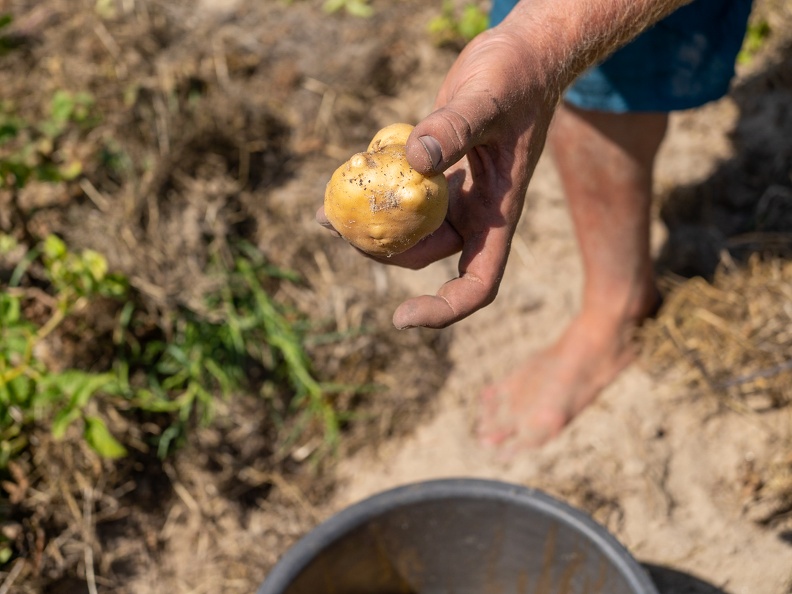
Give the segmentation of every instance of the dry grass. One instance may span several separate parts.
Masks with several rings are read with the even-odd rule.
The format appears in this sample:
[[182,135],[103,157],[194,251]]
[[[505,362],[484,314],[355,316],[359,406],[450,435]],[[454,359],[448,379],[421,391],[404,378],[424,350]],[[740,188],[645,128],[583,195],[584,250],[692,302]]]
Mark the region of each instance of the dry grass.
[[699,277],[681,282],[671,290],[660,316],[648,327],[647,336],[653,360],[663,366],[683,364],[686,381],[696,389],[704,389],[722,398],[733,406],[757,411],[789,405],[792,401],[792,262],[779,259],[763,260],[755,255],[745,267],[720,267],[711,283]]
[[[671,236],[660,257],[659,268],[664,274],[666,300],[657,318],[646,324],[642,334],[648,368],[661,372],[673,371],[693,394],[706,394],[731,411],[761,422],[763,415],[792,415],[792,210],[792,112],[787,108],[792,100],[792,45],[788,33],[792,12],[788,4],[771,0],[757,4],[753,20],[768,22],[775,33],[755,63],[746,67],[732,94],[740,116],[732,135],[733,155],[719,164],[713,174],[702,183],[672,189],[662,200],[661,213]],[[779,448],[775,459],[752,461],[745,469],[743,482],[747,514],[762,524],[784,521],[792,509],[792,434],[788,422],[785,429],[776,429]]]
[[[723,408],[761,422],[763,414],[784,413],[792,414],[792,261],[776,258],[764,259],[755,254],[745,266],[721,265],[711,283],[699,277],[670,282],[667,300],[657,318],[646,325],[643,334],[647,367],[661,373],[672,372],[688,390],[717,400]],[[771,460],[749,460],[742,472],[743,499],[748,517],[761,524],[772,524],[784,521],[792,510],[792,433],[788,429],[776,435],[779,445],[778,454]]]

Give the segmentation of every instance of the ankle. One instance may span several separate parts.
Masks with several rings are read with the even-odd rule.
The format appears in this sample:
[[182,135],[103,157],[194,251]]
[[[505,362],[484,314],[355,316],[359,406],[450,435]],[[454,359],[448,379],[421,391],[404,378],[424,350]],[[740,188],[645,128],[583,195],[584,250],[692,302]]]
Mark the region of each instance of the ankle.
[[565,342],[577,345],[572,349],[580,349],[605,353],[622,354],[633,351],[638,330],[643,322],[649,317],[650,306],[642,307],[634,307],[628,306],[618,307],[608,304],[601,307],[589,306],[582,309],[569,327],[565,337]]
[[661,299],[660,294],[653,280],[638,284],[632,284],[622,287],[613,287],[606,290],[585,292],[580,316],[599,319],[601,323],[611,325],[615,327],[637,327],[656,312]]

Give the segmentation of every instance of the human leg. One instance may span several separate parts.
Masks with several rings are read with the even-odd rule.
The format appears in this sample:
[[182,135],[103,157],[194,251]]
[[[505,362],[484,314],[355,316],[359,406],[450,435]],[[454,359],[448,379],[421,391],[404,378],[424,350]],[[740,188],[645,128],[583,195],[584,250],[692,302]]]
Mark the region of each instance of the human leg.
[[532,357],[504,379],[486,389],[482,395],[479,434],[485,442],[513,447],[531,447],[541,445],[553,437],[597,396],[635,357],[633,335],[636,328],[656,307],[658,301],[649,249],[649,223],[654,159],[667,127],[667,115],[663,113],[613,113],[582,110],[569,106],[559,108],[548,140],[562,181],[581,254],[584,272],[584,286],[580,311],[555,343]]
[[[563,183],[582,256],[585,277],[581,309],[556,342],[522,364],[508,376],[482,392],[479,433],[484,442],[515,448],[540,445],[553,437],[634,359],[633,331],[658,306],[649,253],[649,210],[651,202],[651,174],[656,152],[666,130],[667,112],[698,107],[727,93],[750,12],[752,0],[697,0],[687,4],[583,75],[566,91],[567,104],[559,109],[549,140]],[[493,0],[491,25],[497,25],[518,0]]]

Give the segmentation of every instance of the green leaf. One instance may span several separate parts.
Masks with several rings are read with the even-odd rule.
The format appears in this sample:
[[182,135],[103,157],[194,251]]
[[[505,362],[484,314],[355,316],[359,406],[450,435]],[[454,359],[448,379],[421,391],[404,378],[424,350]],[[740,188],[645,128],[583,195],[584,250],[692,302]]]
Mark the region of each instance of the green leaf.
[[46,120],[39,123],[37,127],[39,131],[47,138],[57,138],[65,129],[65,123],[56,122],[54,121]]
[[78,411],[78,415],[83,410],[93,396],[99,392],[115,394],[121,391],[115,376],[112,372],[98,374],[72,369],[59,373],[46,374],[39,380],[39,391],[52,402],[58,402],[68,398],[68,404],[60,414],[66,415],[60,422],[65,424],[64,429],[75,419],[69,416],[71,410]]
[[323,5],[324,12],[333,13],[343,8],[348,13],[354,16],[365,18],[372,16],[374,12],[372,7],[368,5],[368,0],[326,0]]
[[177,441],[181,437],[183,432],[181,426],[174,424],[167,428],[160,436],[158,446],[158,457],[162,459],[166,458],[172,443]]
[[84,436],[89,446],[102,456],[106,458],[115,459],[120,458],[126,455],[127,451],[121,443],[115,439],[101,418],[91,416],[85,418],[85,427]]
[[106,19],[111,19],[115,18],[117,14],[117,10],[115,2],[112,0],[96,0],[95,7],[95,11],[101,18]]
[[177,410],[181,407],[178,402],[168,400],[164,395],[156,393],[149,389],[140,389],[135,392],[134,405],[145,411],[158,413],[163,412],[172,412]]
[[203,363],[206,369],[216,380],[220,386],[221,392],[225,395],[229,395],[232,391],[232,386],[233,384],[228,374],[212,359],[208,359]]
[[52,163],[45,163],[47,162],[34,166],[33,170],[38,181],[55,182],[63,181],[63,178],[60,167]]
[[76,103],[74,98],[71,93],[63,90],[57,90],[52,98],[50,108],[50,117],[53,122],[61,124],[68,122],[75,108]]
[[18,243],[16,239],[12,236],[4,233],[0,233],[0,254],[5,255],[9,253],[17,247]]
[[58,169],[58,173],[61,179],[66,181],[70,181],[75,179],[82,173],[83,169],[82,162],[75,160],[65,165],[61,165]]
[[45,240],[43,247],[45,256],[52,260],[60,260],[66,257],[67,253],[68,253],[66,245],[60,238],[54,235],[48,235]]
[[78,92],[74,97],[75,106],[72,113],[72,121],[79,123],[83,123],[88,119],[91,114],[91,109],[95,103],[93,97],[90,93],[84,92]]
[[19,360],[19,358],[26,359],[31,351],[33,343],[35,339],[33,326],[21,321],[17,326],[8,331],[4,332],[2,345],[4,353],[11,355],[11,359]]
[[335,12],[339,10],[345,6],[346,0],[326,0],[323,6],[323,8],[326,12],[331,13]]
[[756,55],[765,45],[772,32],[769,23],[763,20],[752,22],[748,25],[741,49],[738,55],[738,63],[745,64],[751,61]]
[[65,408],[57,413],[54,418],[51,429],[53,437],[57,440],[63,438],[69,426],[81,416],[81,410],[74,408]]
[[0,187],[14,187],[19,189],[24,187],[33,172],[32,168],[28,165],[20,160],[0,160]]
[[93,396],[99,392],[116,393],[118,390],[116,379],[114,374],[109,372],[100,374],[87,373],[78,371],[77,373],[83,376],[72,396],[73,401],[84,407]]
[[346,4],[346,9],[351,15],[363,18],[371,17],[374,13],[373,8],[367,4],[365,0],[349,0]]
[[0,123],[0,144],[4,143],[16,137],[19,131],[20,127],[19,123],[11,120],[7,120]]
[[19,298],[17,297],[5,294],[0,294],[0,328],[5,328],[20,321],[21,313],[21,303]]
[[85,250],[82,254],[82,260],[86,268],[90,273],[94,280],[98,282],[103,280],[107,274],[108,266],[106,259],[102,255],[95,251],[91,250]]
[[38,250],[29,250],[23,257],[14,269],[8,283],[9,287],[18,287],[21,281],[31,264],[38,258],[39,254]]
[[459,29],[460,33],[465,40],[469,41],[487,29],[488,25],[488,17],[486,13],[477,6],[473,4],[468,4],[463,10],[459,25]]

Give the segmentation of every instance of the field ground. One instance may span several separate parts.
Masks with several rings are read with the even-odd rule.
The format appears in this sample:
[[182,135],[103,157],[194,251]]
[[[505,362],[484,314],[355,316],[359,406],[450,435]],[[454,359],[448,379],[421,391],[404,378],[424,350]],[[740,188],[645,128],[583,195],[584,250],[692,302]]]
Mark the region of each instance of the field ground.
[[[90,90],[107,119],[92,141],[126,141],[131,158],[150,163],[132,187],[106,179],[99,168],[85,173],[93,185],[48,196],[40,186],[27,191],[29,227],[38,236],[57,231],[72,246],[96,248],[163,312],[170,303],[193,303],[200,291],[206,242],[241,233],[274,263],[295,270],[308,280],[287,294],[300,309],[326,320],[348,341],[312,350],[319,372],[335,380],[379,383],[385,391],[344,405],[359,406],[359,418],[347,426],[338,454],[315,467],[305,462],[317,445],[315,437],[278,454],[261,400],[249,395],[219,406],[217,424],[194,432],[191,443],[164,464],[143,454],[78,491],[77,500],[48,493],[29,494],[31,509],[60,505],[73,524],[54,545],[40,546],[38,564],[18,560],[0,574],[1,592],[243,593],[253,591],[287,547],[318,522],[363,497],[405,482],[448,476],[490,477],[539,488],[591,513],[648,566],[663,594],[789,594],[792,589],[792,380],[789,364],[792,291],[792,40],[788,6],[760,1],[756,13],[771,24],[772,35],[754,58],[742,65],[732,95],[698,110],[675,114],[658,163],[654,245],[667,305],[646,329],[644,355],[553,443],[503,466],[478,447],[470,432],[477,393],[559,332],[576,310],[582,277],[573,236],[553,165],[543,157],[531,186],[502,289],[493,305],[444,332],[395,331],[388,320],[396,304],[408,295],[432,292],[456,271],[452,260],[415,272],[385,268],[356,258],[344,244],[325,235],[312,220],[327,180],[337,164],[364,147],[375,130],[394,121],[416,122],[428,111],[456,49],[432,44],[425,26],[440,10],[440,2],[378,2],[371,19],[322,12],[320,0],[266,1],[241,0],[80,2],[8,0],[1,6],[15,15],[16,31],[32,41],[0,78],[9,95],[44,97],[59,88]],[[99,463],[78,457],[73,474],[90,477]],[[196,92],[204,98],[201,110],[175,110],[168,100],[187,106]],[[97,519],[104,496],[122,506]],[[42,446],[40,457],[62,455]]]

